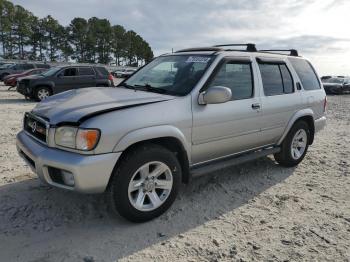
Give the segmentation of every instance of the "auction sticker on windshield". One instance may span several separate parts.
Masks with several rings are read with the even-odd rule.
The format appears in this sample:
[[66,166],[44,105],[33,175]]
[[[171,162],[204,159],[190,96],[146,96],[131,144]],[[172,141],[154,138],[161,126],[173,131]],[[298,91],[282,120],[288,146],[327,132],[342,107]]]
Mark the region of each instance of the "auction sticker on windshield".
[[186,63],[206,63],[212,58],[208,57],[192,56],[191,56],[186,60]]

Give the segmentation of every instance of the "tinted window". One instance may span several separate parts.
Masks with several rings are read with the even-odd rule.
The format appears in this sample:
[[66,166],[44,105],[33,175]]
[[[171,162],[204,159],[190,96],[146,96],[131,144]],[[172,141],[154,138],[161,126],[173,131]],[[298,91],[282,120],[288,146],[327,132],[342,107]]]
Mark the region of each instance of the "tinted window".
[[280,65],[280,68],[282,76],[283,81],[284,93],[292,93],[294,92],[293,81],[292,77],[286,65]]
[[79,67],[79,75],[93,75],[95,74],[92,68],[90,67]]
[[69,68],[65,69],[60,75],[63,74],[63,76],[76,76],[77,74],[77,69],[75,68]]
[[36,64],[36,67],[39,68],[46,68],[46,69],[50,68],[50,65],[46,64]]
[[305,90],[310,90],[321,89],[320,84],[314,70],[309,62],[305,60],[301,59],[293,58],[289,58],[289,59],[298,75],[301,82]]
[[102,75],[109,75],[109,73],[107,69],[103,67],[96,67],[97,72]]
[[264,92],[266,96],[269,96],[283,94],[283,84],[281,74],[279,67],[279,65],[275,64],[259,64],[259,66],[263,83]]
[[241,63],[233,61],[228,61],[223,64],[217,72],[214,77],[210,82],[209,87],[216,86],[222,86],[230,88],[232,92],[232,99],[235,100],[244,99],[252,97],[253,93],[253,85],[252,76],[251,65],[247,63]]
[[34,65],[32,64],[23,64],[22,67],[22,69],[26,70],[31,69],[35,68],[34,67]]

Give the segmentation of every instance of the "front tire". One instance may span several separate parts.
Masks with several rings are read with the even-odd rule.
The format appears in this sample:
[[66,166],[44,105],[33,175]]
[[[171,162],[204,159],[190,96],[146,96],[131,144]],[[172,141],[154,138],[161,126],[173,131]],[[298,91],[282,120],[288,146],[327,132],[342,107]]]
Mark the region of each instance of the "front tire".
[[172,204],[176,198],[181,181],[181,167],[174,153],[159,145],[146,144],[126,153],[113,173],[113,176],[107,192],[107,196],[110,207],[112,211],[116,211],[122,216],[128,220],[134,222],[143,222],[148,221],[157,217],[164,213]]
[[52,95],[52,92],[50,88],[46,87],[37,87],[35,91],[34,97],[36,101],[41,101]]
[[306,154],[309,145],[310,133],[308,124],[304,121],[299,121],[295,123],[284,140],[281,146],[281,152],[274,154],[275,160],[281,165],[287,167],[292,167],[298,165],[302,161]]

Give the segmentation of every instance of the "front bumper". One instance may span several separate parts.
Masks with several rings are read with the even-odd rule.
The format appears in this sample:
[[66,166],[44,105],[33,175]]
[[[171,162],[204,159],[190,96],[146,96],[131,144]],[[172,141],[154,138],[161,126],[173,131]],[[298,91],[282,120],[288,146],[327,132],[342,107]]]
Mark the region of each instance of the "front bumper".
[[[17,135],[16,146],[19,154],[44,183],[57,187],[84,193],[101,193],[105,191],[114,167],[121,154],[121,152],[95,155],[83,155],[49,147],[35,140],[24,131],[22,131]],[[51,178],[50,171],[52,168],[70,172],[74,177],[74,186],[68,186],[64,184],[55,182]]]
[[326,125],[326,117],[324,116],[320,118],[315,120],[315,133],[316,133],[322,130]]

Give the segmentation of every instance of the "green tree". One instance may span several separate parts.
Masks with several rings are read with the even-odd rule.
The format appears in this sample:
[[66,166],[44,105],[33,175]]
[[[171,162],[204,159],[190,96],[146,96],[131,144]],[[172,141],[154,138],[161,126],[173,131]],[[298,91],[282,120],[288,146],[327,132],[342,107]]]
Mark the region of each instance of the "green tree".
[[59,56],[58,53],[59,49],[60,51],[61,37],[61,33],[64,29],[63,26],[58,23],[59,22],[49,15],[43,19],[43,28],[45,33],[45,37],[47,41],[47,53],[50,60],[51,61],[56,61]]
[[121,59],[125,51],[126,45],[126,31],[123,26],[118,25],[114,25],[111,29],[112,33],[111,46],[111,50],[114,56],[116,65],[120,65]]
[[133,31],[127,31],[120,25],[111,26],[109,20],[93,17],[87,20],[79,17],[73,19],[67,27],[60,25],[58,21],[51,16],[39,18],[21,6],[17,5],[13,5],[10,1],[0,0],[0,40],[2,55],[5,58],[16,58],[25,59],[25,58],[54,61],[61,60],[68,61],[71,59],[79,62],[104,63],[108,63],[113,60],[117,64],[139,65],[150,61],[153,57],[153,53],[148,43],[139,35]]
[[78,16],[78,18],[74,18],[69,25],[67,33],[69,34],[69,38],[71,45],[72,43],[73,55],[73,59],[75,59],[80,62],[86,62],[87,44],[88,25],[87,21],[83,18],[79,18]]
[[14,38],[16,42],[18,53],[17,57],[20,59],[24,59],[26,55],[25,54],[25,47],[29,42],[32,33],[30,25],[31,19],[33,15],[33,14],[29,12],[21,6],[17,5],[14,8],[14,14],[13,18],[12,27],[14,34]]

